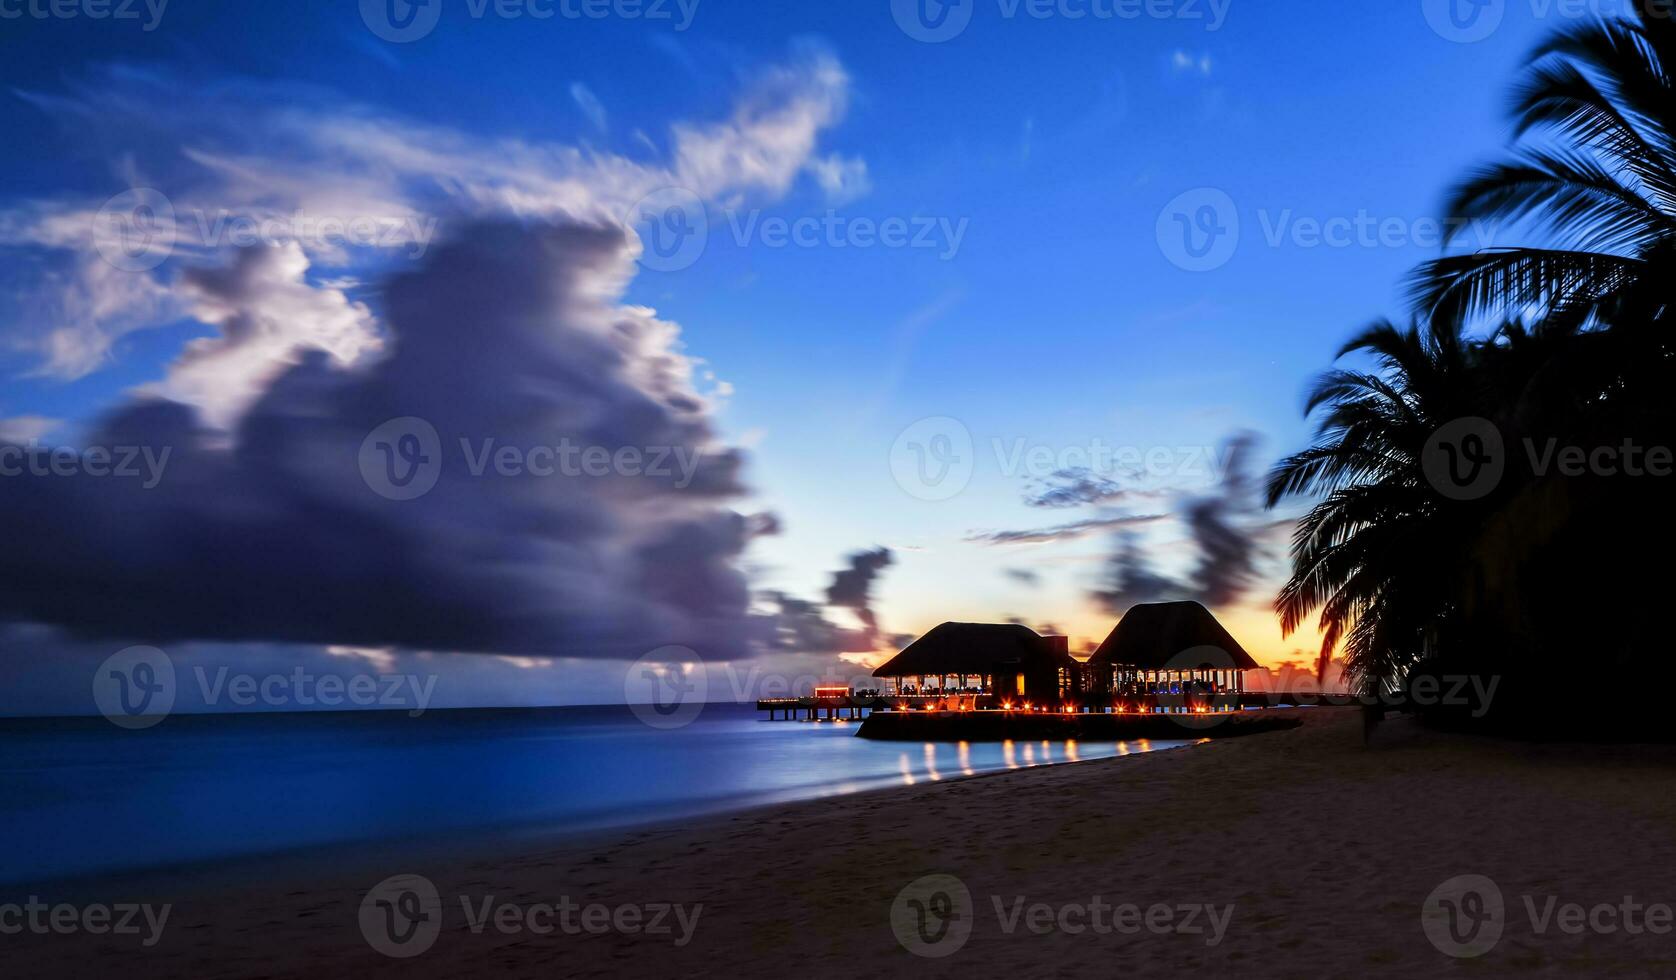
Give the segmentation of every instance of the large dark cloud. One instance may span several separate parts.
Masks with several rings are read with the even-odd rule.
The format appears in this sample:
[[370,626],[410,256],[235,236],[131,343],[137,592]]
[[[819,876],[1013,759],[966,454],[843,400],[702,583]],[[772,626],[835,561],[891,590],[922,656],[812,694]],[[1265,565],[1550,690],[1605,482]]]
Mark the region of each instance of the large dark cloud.
[[[389,337],[387,356],[364,368],[341,369],[317,351],[273,381],[229,435],[204,429],[192,408],[159,399],[120,407],[86,436],[85,445],[169,448],[162,482],[147,490],[136,480],[86,475],[0,478],[0,618],[59,624],[83,636],[372,645],[585,657],[632,657],[664,643],[683,643],[719,656],[743,654],[761,627],[749,614],[750,594],[737,562],[753,534],[773,529],[728,507],[742,493],[740,452],[718,444],[705,398],[694,390],[673,326],[617,301],[634,262],[632,248],[618,228],[505,223],[472,225],[382,291]],[[596,476],[474,475],[460,440],[523,448],[560,445],[679,450],[695,462],[690,473]],[[415,500],[392,501],[372,491],[357,462],[363,441],[380,423],[406,415],[426,419],[440,435],[442,468],[435,489]],[[226,303],[240,301],[230,281]]]

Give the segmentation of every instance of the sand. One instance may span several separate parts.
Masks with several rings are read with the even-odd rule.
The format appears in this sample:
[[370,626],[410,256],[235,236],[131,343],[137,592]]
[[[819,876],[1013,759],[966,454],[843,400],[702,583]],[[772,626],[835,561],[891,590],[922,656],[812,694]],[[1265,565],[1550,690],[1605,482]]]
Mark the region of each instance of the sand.
[[[1658,975],[1676,970],[1676,934],[1649,932],[1645,909],[1621,913],[1626,895],[1638,906],[1676,905],[1676,748],[1541,746],[1424,732],[1401,718],[1384,724],[1365,747],[1356,710],[1313,709],[1298,729],[1109,760],[938,782],[796,804],[483,859],[395,863],[296,882],[267,879],[201,896],[179,895],[160,942],[148,951],[134,937],[0,935],[0,976],[503,976],[507,977],[846,976],[1008,977],[1215,974],[1232,977]],[[673,912],[663,916],[669,934],[563,932],[555,915],[552,934],[469,930],[459,896],[516,912],[548,903],[635,905],[648,922],[659,904],[702,905],[685,946]],[[375,881],[399,873],[421,874],[438,886],[441,931],[423,954],[399,960],[372,950],[358,922],[361,901]],[[1502,938],[1477,959],[1445,956],[1422,928],[1422,907],[1441,882],[1469,873],[1493,879],[1506,902]],[[893,903],[910,944],[922,941],[910,905],[942,889],[962,918],[927,958],[910,953],[893,928]],[[1130,905],[1157,928],[1092,930],[1085,915],[1098,895],[1101,908]],[[1560,930],[1561,909],[1568,904],[1617,906],[1577,934]],[[946,885],[902,892],[926,875],[953,875],[970,894],[969,904]],[[1212,936],[1208,909],[1226,917],[1224,934]],[[945,920],[932,911],[926,937]]]

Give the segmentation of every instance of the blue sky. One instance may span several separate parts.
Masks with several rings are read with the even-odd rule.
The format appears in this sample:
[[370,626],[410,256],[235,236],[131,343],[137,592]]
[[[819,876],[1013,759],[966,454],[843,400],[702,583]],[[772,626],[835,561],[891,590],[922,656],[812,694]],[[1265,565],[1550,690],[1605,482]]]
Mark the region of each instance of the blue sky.
[[[1029,507],[1022,497],[1051,473],[1008,468],[993,447],[1041,447],[1057,462],[1101,444],[1201,458],[1243,430],[1261,435],[1260,467],[1308,439],[1299,411],[1305,386],[1355,328],[1378,316],[1402,316],[1402,277],[1437,248],[1428,235],[1445,188],[1506,143],[1508,93],[1517,68],[1543,33],[1568,23],[1559,7],[1527,0],[1491,4],[1500,27],[1473,44],[1449,39],[1432,0],[1325,7],[1232,1],[1215,31],[1208,2],[1158,4],[1168,17],[1065,16],[1113,7],[1070,0],[1038,18],[994,0],[970,0],[970,24],[946,43],[921,43],[900,27],[887,0],[825,5],[700,1],[688,26],[641,17],[474,18],[466,0],[443,0],[435,30],[408,44],[376,37],[355,2],[232,4],[171,0],[152,31],[136,20],[0,19],[6,253],[2,419],[29,420],[51,440],[71,442],[94,417],[168,376],[187,342],[217,334],[201,315],[166,315],[106,333],[109,349],[68,368],[43,348],[65,307],[39,301],[65,248],[16,227],[30,207],[91,207],[132,186],[162,184],[171,196],[198,194],[205,174],[179,164],[188,149],[269,162],[307,182],[342,161],[286,143],[286,128],[339,112],[372,128],[390,121],[446,134],[496,194],[509,182],[486,172],[500,145],[576,148],[619,169],[670,167],[678,127],[702,127],[798,84],[798,66],[828,66],[808,138],[782,175],[714,175],[705,251],[684,269],[638,271],[621,298],[679,326],[679,348],[695,365],[720,438],[747,453],[740,512],[773,511],[784,527],[738,558],[752,586],[817,598],[854,550],[888,546],[895,560],[872,586],[871,605],[886,633],[917,633],[944,619],[1021,617],[1097,640],[1114,618],[1090,599],[1112,545],[1103,532],[1026,545],[988,545],[973,535],[1160,513],[1137,527],[1161,570],[1182,577],[1193,557],[1179,517],[1180,501],[1216,490],[1216,472],[1188,465],[1145,481],[1107,474],[1141,495],[1075,509]],[[974,440],[972,481],[950,500],[921,500],[892,477],[893,448],[903,430],[931,416],[955,419]],[[1196,211],[1208,188],[1223,193],[1241,227],[1237,248],[1210,271],[1182,269],[1159,233],[1183,193]],[[1267,614],[1285,537],[1268,534],[1261,580],[1221,611],[1256,653],[1273,661],[1288,651]],[[408,260],[373,249],[306,272],[313,287],[352,275],[342,294],[383,318],[376,283]],[[930,247],[859,247],[857,218],[925,230]],[[484,189],[439,173],[435,187],[403,192],[462,211],[480,205]],[[1384,222],[1383,240],[1315,244],[1309,222]],[[772,222],[823,219],[846,228],[807,245],[772,246]],[[189,264],[226,265],[230,252],[208,250],[159,269],[162,282]],[[357,163],[357,180],[382,180],[386,159]],[[1036,572],[1033,586],[1005,569]]]

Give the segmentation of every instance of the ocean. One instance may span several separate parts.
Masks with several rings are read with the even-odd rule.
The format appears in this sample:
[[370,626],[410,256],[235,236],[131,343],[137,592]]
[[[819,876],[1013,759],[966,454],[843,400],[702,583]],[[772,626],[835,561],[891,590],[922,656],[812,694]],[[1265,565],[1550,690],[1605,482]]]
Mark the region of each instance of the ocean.
[[385,847],[506,834],[558,835],[707,815],[763,804],[1176,747],[1189,742],[896,743],[857,739],[857,723],[767,721],[752,706],[711,704],[683,727],[667,729],[645,724],[631,708],[616,706],[499,710],[437,710],[411,718],[405,711],[173,716],[151,729],[128,731],[101,719],[0,719],[0,885],[168,869],[202,862],[333,849],[366,842]]

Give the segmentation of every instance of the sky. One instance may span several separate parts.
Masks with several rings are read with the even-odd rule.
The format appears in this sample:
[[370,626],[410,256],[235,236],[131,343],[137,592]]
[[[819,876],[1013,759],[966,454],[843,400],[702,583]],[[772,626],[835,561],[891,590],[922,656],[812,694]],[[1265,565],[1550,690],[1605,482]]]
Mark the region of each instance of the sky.
[[[439,705],[621,701],[626,665],[671,643],[724,663],[734,692],[758,693],[763,677],[808,678],[864,669],[939,621],[1014,619],[1097,643],[1129,602],[1201,598],[1265,664],[1311,658],[1314,634],[1282,638],[1270,610],[1296,505],[1263,512],[1254,491],[1273,460],[1308,444],[1303,395],[1346,338],[1375,317],[1404,318],[1404,275],[1440,249],[1437,208],[1450,185],[1507,144],[1511,84],[1535,43],[1598,7],[1547,0],[1419,0],[1325,8],[1234,0],[919,0],[812,5],[700,0],[447,0],[230,4],[191,0],[0,0],[0,371],[0,442],[18,446],[169,447],[156,481],[90,473],[0,478],[10,556],[0,563],[0,713],[87,713],[93,668],[120,648],[154,644],[186,671],[417,671],[436,676]],[[539,446],[640,450],[602,474],[532,475]],[[394,481],[416,445],[443,456],[439,482],[414,499]],[[482,471],[490,449],[510,449],[517,472]]]

